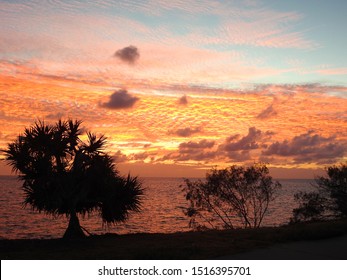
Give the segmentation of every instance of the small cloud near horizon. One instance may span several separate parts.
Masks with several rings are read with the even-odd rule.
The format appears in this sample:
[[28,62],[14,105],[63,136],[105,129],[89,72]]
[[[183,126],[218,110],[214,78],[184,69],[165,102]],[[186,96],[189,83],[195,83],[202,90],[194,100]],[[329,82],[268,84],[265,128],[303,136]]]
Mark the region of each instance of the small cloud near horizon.
[[215,141],[203,139],[204,140],[202,140],[198,142],[192,141],[180,143],[177,151],[172,153],[170,153],[164,156],[161,160],[165,160],[184,161],[190,160],[199,161],[205,161],[207,162],[216,157],[216,152],[211,150],[215,145]]
[[186,95],[183,95],[183,96],[179,98],[178,103],[181,105],[187,105],[188,103],[188,99]]
[[110,100],[107,102],[99,104],[101,105],[99,106],[111,109],[125,109],[133,107],[134,105],[139,99],[138,97],[133,96],[126,91],[128,90],[122,89],[117,91],[116,91],[110,96]]
[[123,163],[128,161],[128,157],[120,150],[117,151],[117,152],[113,154],[113,158],[116,163]]
[[120,59],[120,60],[129,64],[133,64],[139,59],[140,55],[137,47],[130,45],[130,46],[120,49],[115,52],[114,56]]
[[199,127],[194,128],[188,127],[184,128],[180,128],[176,130],[169,130],[168,134],[169,133],[171,135],[176,135],[182,137],[189,137],[194,134],[201,132],[203,130]]

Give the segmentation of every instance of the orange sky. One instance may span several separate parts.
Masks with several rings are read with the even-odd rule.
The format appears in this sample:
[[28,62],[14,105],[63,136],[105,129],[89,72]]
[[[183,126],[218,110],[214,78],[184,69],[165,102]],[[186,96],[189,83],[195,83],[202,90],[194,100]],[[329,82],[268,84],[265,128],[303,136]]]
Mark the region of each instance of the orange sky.
[[[81,119],[85,129],[106,136],[108,140],[107,151],[113,155],[122,173],[130,172],[142,176],[157,176],[194,177],[201,176],[213,166],[223,167],[233,164],[250,164],[256,161],[267,162],[276,177],[311,178],[326,166],[347,160],[347,75],[344,32],[345,4],[320,1],[315,8],[301,1],[290,1],[292,6],[282,3],[266,4],[262,1],[210,1],[152,0],[139,3],[135,1],[22,1],[0,1],[0,150],[38,119],[54,122],[61,118]],[[0,174],[10,174],[4,162],[0,160]]]
[[[102,84],[94,84],[55,77],[35,76],[30,73],[16,76],[3,74],[0,78],[1,105],[0,118],[0,146],[4,147],[28,126],[38,119],[54,122],[59,118],[75,118],[83,120],[85,129],[108,136],[108,151],[115,156],[121,170],[143,176],[202,176],[209,167],[216,166],[222,167],[232,164],[247,164],[257,161],[268,162],[272,167],[285,169],[273,169],[278,177],[292,177],[300,173],[300,177],[312,177],[316,169],[345,159],[345,150],[347,138],[346,125],[347,99],[327,94],[327,92],[341,91],[346,92],[346,87],[335,88],[314,84],[302,86],[266,85],[243,91],[191,87],[168,87],[164,84],[158,84],[156,92],[139,83],[133,86],[136,90],[123,90],[124,95],[135,100],[129,108],[116,108],[117,98],[112,101],[111,95],[119,95],[122,90],[115,91],[104,89]],[[293,172],[296,168],[303,169],[298,173]],[[2,175],[9,171],[2,168]]]

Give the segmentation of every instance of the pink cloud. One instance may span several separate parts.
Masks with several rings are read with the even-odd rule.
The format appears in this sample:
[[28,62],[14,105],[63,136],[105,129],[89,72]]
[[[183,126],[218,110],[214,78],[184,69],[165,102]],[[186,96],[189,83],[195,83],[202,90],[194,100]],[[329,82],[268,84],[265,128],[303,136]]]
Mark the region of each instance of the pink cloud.
[[347,68],[343,67],[339,68],[326,68],[318,70],[316,72],[323,75],[347,75]]

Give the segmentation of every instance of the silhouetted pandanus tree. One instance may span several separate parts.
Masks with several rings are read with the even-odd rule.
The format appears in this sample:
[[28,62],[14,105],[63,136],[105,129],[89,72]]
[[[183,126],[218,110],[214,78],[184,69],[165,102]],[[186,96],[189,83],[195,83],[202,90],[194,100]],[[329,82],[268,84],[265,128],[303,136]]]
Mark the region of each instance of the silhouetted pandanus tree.
[[137,178],[129,175],[125,177],[120,176],[110,156],[103,150],[107,139],[103,136],[98,137],[94,134],[87,133],[86,141],[81,141],[81,121],[68,120],[64,121],[59,120],[55,125],[48,125],[41,121],[36,122],[32,127],[26,128],[23,135],[21,135],[4,150],[5,156],[15,171],[19,172],[19,177],[23,182],[22,187],[25,193],[24,205],[31,205],[34,210],[57,216],[62,215],[69,217],[69,224],[63,238],[78,238],[86,235],[81,228],[77,214],[85,215],[95,211],[99,212],[104,223],[111,224],[127,221],[131,211],[140,211],[141,198],[144,192]]

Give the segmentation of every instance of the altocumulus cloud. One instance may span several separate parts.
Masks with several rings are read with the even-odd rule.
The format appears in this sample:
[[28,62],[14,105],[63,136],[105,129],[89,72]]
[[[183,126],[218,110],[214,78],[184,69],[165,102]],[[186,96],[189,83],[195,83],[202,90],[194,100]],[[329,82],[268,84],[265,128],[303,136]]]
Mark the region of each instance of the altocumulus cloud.
[[134,96],[133,96],[127,92],[128,91],[123,89],[121,90],[115,91],[110,97],[110,101],[103,103],[102,102],[100,106],[112,109],[124,109],[133,107],[133,105],[140,99]]
[[130,45],[130,46],[120,49],[115,52],[114,56],[125,62],[129,64],[133,64],[139,59],[140,55],[137,47]]

